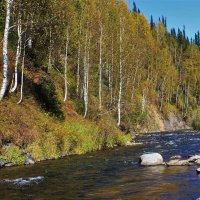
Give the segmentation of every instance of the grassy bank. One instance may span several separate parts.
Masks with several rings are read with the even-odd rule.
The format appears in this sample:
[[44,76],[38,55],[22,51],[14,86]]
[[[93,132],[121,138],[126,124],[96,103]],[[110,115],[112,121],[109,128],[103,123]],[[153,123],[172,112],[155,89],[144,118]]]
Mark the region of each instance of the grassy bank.
[[[30,153],[35,161],[39,161],[47,159],[53,159],[72,154],[82,154],[93,151],[107,148],[111,148],[117,145],[123,145],[131,139],[130,135],[123,134],[114,124],[110,118],[109,121],[104,120],[97,123],[87,120],[83,118],[73,111],[69,111],[64,120],[57,119],[49,113],[44,111],[43,109],[33,97],[26,97],[23,104],[21,105],[16,104],[19,95],[16,95],[11,97],[0,103],[1,112],[0,113],[0,124],[1,158],[7,161],[10,161],[16,164],[22,164],[24,161],[23,152]],[[12,144],[6,149],[4,146],[8,144]]]

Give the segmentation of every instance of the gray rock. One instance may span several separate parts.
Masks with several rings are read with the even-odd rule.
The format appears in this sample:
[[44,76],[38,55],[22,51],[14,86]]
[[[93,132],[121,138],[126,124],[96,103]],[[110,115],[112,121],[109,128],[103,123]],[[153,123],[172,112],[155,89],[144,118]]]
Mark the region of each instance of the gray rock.
[[24,153],[23,155],[25,158],[25,160],[24,164],[27,165],[31,165],[35,164],[35,162],[29,153]]
[[196,155],[191,157],[187,160],[190,162],[194,162],[199,159],[200,159],[200,155]]
[[15,166],[15,164],[11,162],[9,162],[5,164],[5,167],[11,167]]
[[35,164],[35,161],[32,159],[26,159],[25,163],[23,164],[27,165],[31,165]]
[[162,165],[163,163],[163,158],[160,154],[156,153],[151,153],[147,154],[144,154],[140,157],[139,161],[141,165],[145,166],[149,166]]
[[199,167],[196,171],[199,175],[200,173],[200,169]]
[[200,159],[197,159],[195,162],[195,164],[200,165]]
[[5,163],[5,160],[1,159],[0,160],[0,168],[4,167]]
[[186,160],[174,159],[176,160],[171,160],[165,164],[169,165],[167,166],[188,166],[192,164],[188,161],[190,160]]
[[181,159],[183,157],[179,155],[174,155],[176,156],[171,156],[170,159],[171,160]]
[[11,148],[12,144],[10,143],[5,144],[7,145],[3,145],[2,149],[5,150],[9,150]]

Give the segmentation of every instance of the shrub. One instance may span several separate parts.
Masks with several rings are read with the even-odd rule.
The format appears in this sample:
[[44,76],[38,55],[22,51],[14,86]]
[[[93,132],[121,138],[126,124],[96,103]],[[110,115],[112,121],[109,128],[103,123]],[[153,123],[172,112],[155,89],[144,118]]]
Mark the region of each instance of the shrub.
[[195,112],[194,110],[192,125],[195,130],[200,130],[200,108],[198,108]]
[[46,80],[39,84],[36,84],[35,87],[38,99],[41,103],[43,109],[44,109],[51,114],[59,119],[63,120],[64,119],[64,115],[61,108],[61,102],[58,100],[54,83],[53,82],[49,80]]
[[34,160],[39,161],[44,160],[45,157],[43,151],[42,147],[39,141],[38,141],[36,142],[35,142],[29,145],[28,146],[26,150],[30,153]]
[[121,145],[119,146],[126,144],[127,141],[131,140],[131,136],[129,134],[125,134],[119,130],[119,129],[116,125],[116,123],[114,119],[110,116],[108,115],[109,116],[104,116],[101,120],[99,126],[100,129],[98,143],[99,144],[104,148],[111,148],[115,146],[116,145]]
[[69,136],[66,136],[69,138],[70,148],[72,151],[71,153],[77,154],[81,154],[96,150],[97,148],[96,144],[96,140],[98,129],[98,127],[94,124],[85,123],[84,121],[78,122],[79,121],[71,123],[70,123],[65,126],[66,131],[69,133]]
[[60,152],[58,148],[58,144],[57,139],[55,135],[56,134],[51,133],[47,133],[45,136],[43,143],[43,153],[46,159],[47,157],[47,159],[58,158],[60,156]]
[[22,156],[22,151],[19,147],[15,145],[11,145],[10,147],[2,152],[2,156],[5,157],[3,158],[10,162],[13,162],[15,164],[23,164],[25,162],[25,158],[26,157]]

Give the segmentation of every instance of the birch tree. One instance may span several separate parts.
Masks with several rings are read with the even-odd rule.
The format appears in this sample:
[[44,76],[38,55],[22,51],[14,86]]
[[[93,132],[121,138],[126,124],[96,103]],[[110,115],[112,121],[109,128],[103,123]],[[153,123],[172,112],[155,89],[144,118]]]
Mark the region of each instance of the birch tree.
[[18,104],[21,104],[23,100],[23,95],[24,81],[24,74],[25,62],[26,48],[26,41],[27,43],[26,39],[26,35],[25,38],[23,50],[22,67],[21,65],[21,81],[20,94],[20,98],[18,102]]
[[11,6],[13,2],[13,0],[6,0],[6,13],[5,28],[4,32],[3,47],[3,80],[2,85],[0,91],[0,102],[3,99],[6,93],[8,80],[8,72],[9,68],[8,57],[8,40],[10,24],[11,10]]
[[84,81],[83,85],[84,99],[85,110],[84,115],[84,119],[87,115],[88,111],[88,91],[89,81],[88,83],[89,75],[89,46],[90,42],[88,38],[88,33],[86,30],[85,42],[85,46],[84,59],[83,63],[84,61]]
[[64,98],[64,102],[68,101],[67,100],[68,92],[68,81],[67,77],[68,65],[68,54],[69,40],[69,31],[67,27],[67,38],[65,50],[65,57],[64,72],[65,87]]
[[100,31],[99,46],[99,66],[98,70],[99,76],[99,109],[101,112],[102,106],[102,51],[103,35],[103,26],[101,21],[100,24]]
[[16,55],[15,66],[15,71],[13,77],[13,84],[14,82],[13,88],[12,86],[10,90],[11,94],[13,92],[15,92],[16,88],[17,90],[18,80],[18,66],[19,60],[21,53],[22,37],[22,30],[21,19],[21,15],[19,11],[19,13],[17,26],[18,40]]
[[118,111],[118,123],[117,123],[119,127],[121,124],[121,104],[122,94],[123,78],[123,73],[122,69],[123,67],[122,58],[123,48],[122,50],[123,39],[124,29],[123,20],[121,16],[120,17],[120,29],[119,38],[120,36],[119,41],[119,85],[118,102],[118,107],[117,105]]

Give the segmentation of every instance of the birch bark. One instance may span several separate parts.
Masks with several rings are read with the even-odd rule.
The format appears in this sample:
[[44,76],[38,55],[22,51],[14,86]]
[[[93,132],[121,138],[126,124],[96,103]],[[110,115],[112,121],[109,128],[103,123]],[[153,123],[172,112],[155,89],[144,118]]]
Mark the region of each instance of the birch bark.
[[118,102],[118,107],[117,105],[118,111],[118,123],[117,123],[119,127],[121,124],[121,105],[122,93],[123,77],[122,66],[123,68],[122,63],[122,51],[123,51],[122,47],[123,39],[122,37],[124,30],[122,22],[122,18],[120,18],[120,54],[119,69],[119,87]]
[[101,112],[102,106],[102,50],[103,34],[103,26],[101,22],[100,24],[100,36],[99,45],[100,45],[99,49],[100,47],[99,52],[99,109]]
[[11,94],[13,91],[14,93],[17,88],[18,82],[18,67],[19,59],[21,55],[21,50],[22,38],[22,34],[21,19],[19,15],[18,24],[18,43],[16,55],[15,67],[14,78],[14,85],[10,90]]
[[68,94],[68,81],[67,77],[68,65],[68,53],[69,39],[69,33],[67,28],[67,39],[66,46],[65,63],[64,67],[65,71],[64,73],[65,83],[65,87],[64,102],[68,101],[67,100]]
[[6,14],[5,28],[4,32],[3,47],[3,80],[0,92],[0,102],[3,99],[6,93],[7,88],[8,76],[8,42],[9,30],[10,24],[11,10],[11,6],[13,2],[13,0],[6,0],[6,9],[7,7]]

